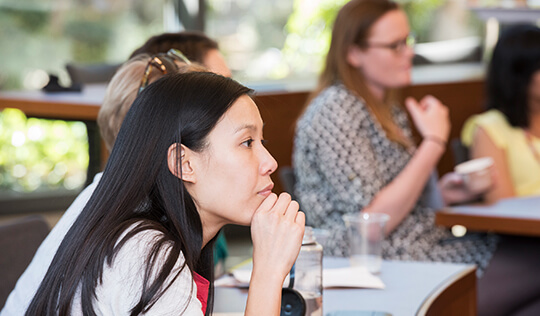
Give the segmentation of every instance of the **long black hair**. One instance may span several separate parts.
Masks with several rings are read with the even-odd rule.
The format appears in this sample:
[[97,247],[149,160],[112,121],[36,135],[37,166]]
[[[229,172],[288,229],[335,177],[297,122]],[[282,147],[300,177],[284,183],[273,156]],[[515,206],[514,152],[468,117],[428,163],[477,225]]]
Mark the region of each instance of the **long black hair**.
[[[168,75],[151,84],[138,96],[123,123],[101,180],[89,201],[63,240],[44,278],[25,315],[70,315],[71,306],[78,289],[80,289],[83,315],[96,315],[92,303],[98,285],[102,278],[104,264],[111,264],[115,256],[126,241],[141,231],[152,229],[163,233],[163,237],[155,242],[149,251],[142,294],[139,300],[131,310],[131,315],[137,315],[148,311],[170,285],[165,283],[182,252],[185,260],[182,270],[186,267],[211,281],[206,315],[211,313],[213,302],[213,262],[212,246],[215,238],[203,248],[202,224],[194,202],[181,180],[170,172],[167,161],[168,148],[173,144],[182,144],[194,151],[202,151],[207,145],[207,136],[223,115],[240,96],[251,93],[249,89],[233,80],[216,74],[204,72]],[[166,247],[170,247],[163,264],[155,265],[155,259]],[[134,225],[133,229],[120,239],[121,235]],[[156,279],[150,279],[149,275],[156,275]]]
[[507,117],[510,124],[515,127],[527,128],[530,123],[528,101],[528,90],[533,74],[540,69],[540,28],[533,25],[519,25],[510,27],[502,33],[500,38],[494,50],[493,55],[488,68],[487,85],[487,109],[498,109]]

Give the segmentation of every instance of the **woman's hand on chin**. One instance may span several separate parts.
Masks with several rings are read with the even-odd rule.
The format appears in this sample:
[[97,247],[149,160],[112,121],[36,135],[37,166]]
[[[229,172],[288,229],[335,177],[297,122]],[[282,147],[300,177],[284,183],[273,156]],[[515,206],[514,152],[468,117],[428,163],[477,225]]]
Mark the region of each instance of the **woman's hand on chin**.
[[253,278],[255,273],[268,274],[267,277],[272,276],[279,277],[282,283],[297,257],[302,243],[305,224],[305,216],[303,212],[299,211],[299,204],[295,201],[291,200],[291,196],[287,193],[283,193],[278,197],[275,193],[271,193],[263,202],[256,211],[252,219],[251,226],[251,232],[253,244]]

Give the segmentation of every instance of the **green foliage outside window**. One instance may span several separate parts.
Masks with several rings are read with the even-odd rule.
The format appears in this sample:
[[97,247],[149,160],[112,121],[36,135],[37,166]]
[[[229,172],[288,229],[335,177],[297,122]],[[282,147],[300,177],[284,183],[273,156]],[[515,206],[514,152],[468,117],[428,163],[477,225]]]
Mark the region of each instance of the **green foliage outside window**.
[[[47,73],[59,76],[61,85],[69,86],[70,82],[65,66],[69,62],[82,64],[101,63],[116,63],[126,60],[130,53],[149,37],[164,32],[164,0],[105,0],[101,1],[71,0],[62,1],[50,0],[0,0],[0,90],[38,90],[48,82]],[[12,109],[0,110],[0,193],[12,191],[24,192],[79,188],[85,183],[89,157],[86,127],[83,122],[71,122],[26,118],[22,112]]]
[[[285,64],[292,65],[291,72],[298,74],[307,73],[318,74],[322,66],[323,58],[328,52],[333,24],[338,11],[348,0],[320,0],[317,6],[312,6],[311,1],[299,0],[295,0],[294,11],[290,16],[285,27],[287,34],[284,46],[282,50]],[[398,1],[408,16],[410,23],[412,32],[420,42],[428,40],[430,28],[435,10],[444,4],[444,0],[404,0]]]
[[50,189],[75,189],[81,187],[86,179],[86,170],[88,166],[88,150],[86,126],[81,122],[69,122],[58,120],[48,120],[32,118],[27,118],[21,111],[14,109],[4,109],[0,114],[0,190],[11,190],[21,192]]

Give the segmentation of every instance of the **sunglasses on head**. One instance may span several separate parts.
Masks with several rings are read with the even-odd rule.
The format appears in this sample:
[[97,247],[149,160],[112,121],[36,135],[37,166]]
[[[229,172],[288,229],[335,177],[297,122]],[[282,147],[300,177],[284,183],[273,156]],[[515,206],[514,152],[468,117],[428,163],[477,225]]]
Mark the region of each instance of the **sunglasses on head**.
[[178,66],[176,62],[184,63],[189,65],[191,62],[182,52],[178,50],[173,48],[166,53],[160,53],[154,56],[149,60],[144,72],[138,92],[138,94],[148,86],[149,82],[149,76],[153,69],[157,69],[164,75],[178,71]]

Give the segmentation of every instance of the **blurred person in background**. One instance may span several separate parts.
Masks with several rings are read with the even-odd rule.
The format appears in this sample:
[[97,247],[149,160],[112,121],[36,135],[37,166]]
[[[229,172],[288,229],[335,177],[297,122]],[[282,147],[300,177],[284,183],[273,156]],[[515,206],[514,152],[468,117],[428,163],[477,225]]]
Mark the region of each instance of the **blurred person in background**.
[[151,37],[140,47],[132,52],[130,58],[142,53],[153,55],[166,52],[171,48],[179,49],[189,60],[202,64],[210,71],[227,77],[231,77],[231,72],[219,50],[217,42],[207,37],[204,33],[192,31],[174,33],[165,33]]
[[453,173],[443,176],[438,182],[433,176],[437,163],[445,151],[450,129],[448,109],[432,95],[418,101],[407,97],[405,104],[414,125],[423,139],[418,146],[414,144],[407,113],[395,100],[393,90],[410,85],[412,61],[414,54],[407,17],[396,3],[388,0],[351,0],[340,10],[335,20],[330,47],[323,72],[304,112],[297,122],[293,154],[293,162],[296,178],[295,193],[306,216],[308,225],[328,230],[330,234],[325,251],[326,255],[347,256],[349,247],[342,215],[366,212],[379,212],[391,215],[387,227],[387,237],[383,244],[383,258],[390,260],[434,261],[476,264],[479,281],[479,315],[508,315],[538,298],[540,293],[539,252],[532,248],[525,252],[523,243],[513,248],[524,253],[517,255],[509,244],[502,249],[498,248],[499,236],[491,234],[468,234],[460,238],[454,237],[449,230],[435,225],[435,211],[446,204],[461,203],[475,199],[484,192],[469,192],[460,177]]
[[486,193],[486,201],[492,203],[503,198],[540,195],[540,28],[533,25],[518,25],[510,27],[502,33],[494,50],[489,66],[486,80],[487,90],[487,112],[473,116],[466,122],[462,131],[462,142],[470,148],[471,158],[492,157],[498,176],[498,185]]
[[436,97],[428,96],[419,101],[407,97],[406,106],[416,127],[423,139],[419,146],[415,146],[406,112],[393,97],[393,90],[410,84],[414,51],[410,41],[410,27],[404,11],[394,2],[385,0],[352,0],[339,11],[334,26],[331,43],[324,70],[304,112],[297,123],[293,159],[297,179],[296,192],[302,206],[307,212],[308,222],[318,227],[330,229],[334,235],[330,254],[342,256],[347,254],[348,249],[342,215],[363,212],[383,212],[390,215],[387,230],[389,234],[384,253],[387,259],[465,262],[478,264],[480,271],[486,266],[496,246],[496,237],[458,240],[453,242],[440,242],[454,237],[446,230],[434,227],[434,211],[423,194],[427,190],[439,196],[439,205],[466,201],[476,196],[468,192],[462,183],[448,182],[454,178],[443,177],[438,183],[429,181],[445,148],[450,129],[448,110]]

